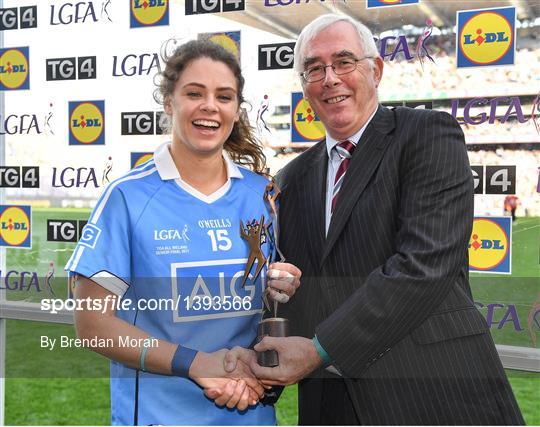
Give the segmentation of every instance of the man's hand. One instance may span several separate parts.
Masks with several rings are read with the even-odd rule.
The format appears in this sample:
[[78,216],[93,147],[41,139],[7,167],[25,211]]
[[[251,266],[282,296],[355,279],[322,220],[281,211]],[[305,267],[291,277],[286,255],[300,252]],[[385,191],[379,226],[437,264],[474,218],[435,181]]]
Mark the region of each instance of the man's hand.
[[198,352],[189,370],[189,376],[203,388],[206,396],[214,400],[217,405],[231,408],[236,407],[240,410],[244,410],[250,405],[255,405],[260,398],[264,396],[264,388],[260,382],[255,378],[248,365],[242,361],[236,364],[234,368],[228,371],[224,369],[224,359],[227,352],[226,348],[213,353]]
[[254,375],[265,385],[288,385],[296,383],[309,374],[322,364],[322,360],[319,355],[312,341],[312,340],[302,337],[293,337],[277,338],[267,336],[253,348],[258,352],[269,350],[276,350],[279,355],[279,366],[272,368],[263,367],[259,366],[256,360],[256,354],[252,351],[237,347],[229,351],[225,357],[225,369],[229,372],[235,368],[238,362],[242,362],[249,366]]
[[267,284],[269,296],[274,300],[280,303],[287,303],[292,296],[293,296],[300,285],[301,272],[294,264],[277,262],[270,265],[268,271],[268,280]]

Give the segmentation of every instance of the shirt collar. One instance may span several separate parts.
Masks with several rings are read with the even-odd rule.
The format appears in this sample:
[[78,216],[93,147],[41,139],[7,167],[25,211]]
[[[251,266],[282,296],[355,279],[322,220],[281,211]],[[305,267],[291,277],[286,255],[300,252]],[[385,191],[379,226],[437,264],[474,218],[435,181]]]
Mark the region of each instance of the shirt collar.
[[[379,106],[377,106],[362,128],[354,134],[345,139],[353,143],[356,147],[363,133],[375,114]],[[344,140],[337,140],[328,134],[326,136],[326,146],[328,157],[332,160],[331,154],[334,147],[339,143]]]
[[[175,164],[169,149],[171,142],[166,142],[158,147],[154,153],[154,161],[158,172],[162,180],[181,179],[180,174]],[[224,149],[222,153],[225,163],[227,171],[227,179],[234,178],[242,179],[243,177],[239,167],[232,160],[226,151]]]

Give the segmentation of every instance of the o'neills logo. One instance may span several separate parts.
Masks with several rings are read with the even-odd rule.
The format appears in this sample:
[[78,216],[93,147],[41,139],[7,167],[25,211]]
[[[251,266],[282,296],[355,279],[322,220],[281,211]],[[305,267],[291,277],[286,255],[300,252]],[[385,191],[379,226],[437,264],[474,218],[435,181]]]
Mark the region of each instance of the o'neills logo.
[[29,89],[29,47],[19,47],[17,48],[0,49],[0,90],[18,90]]
[[515,38],[515,7],[506,8],[488,9],[472,11],[458,11],[458,18],[457,67],[465,67],[501,65],[514,64]]

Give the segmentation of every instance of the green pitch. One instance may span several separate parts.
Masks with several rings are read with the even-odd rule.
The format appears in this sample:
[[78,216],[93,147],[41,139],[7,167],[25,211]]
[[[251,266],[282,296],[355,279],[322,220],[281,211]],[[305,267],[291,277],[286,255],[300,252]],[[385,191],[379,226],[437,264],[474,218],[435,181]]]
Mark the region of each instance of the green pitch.
[[[64,349],[52,351],[40,348],[40,335],[54,336],[67,335],[74,337],[73,326],[9,320],[7,324],[6,401],[6,425],[105,425],[110,423],[109,389],[108,382],[108,363],[104,358],[84,349]],[[539,258],[540,218],[521,218],[514,224],[512,252],[513,275],[509,276],[481,274],[471,274],[471,281],[475,300],[485,306],[481,310],[484,315],[491,315],[492,333],[497,343],[530,347],[540,346],[539,326],[529,321],[531,309],[537,301],[540,305],[540,271]],[[50,298],[51,291],[60,298],[67,295],[67,282],[63,268],[75,245],[71,243],[47,243],[46,228],[46,219],[87,219],[89,210],[59,209],[33,209],[33,246],[31,250],[7,249],[7,270],[37,272],[40,279],[40,291],[34,286],[29,289],[8,291],[8,299],[38,302],[42,298]],[[540,374],[507,371],[513,388],[528,424],[540,424],[538,405],[540,398]],[[296,387],[287,387],[277,406],[278,421],[282,425],[297,424]],[[51,281],[52,291],[48,289],[43,278],[51,268],[52,261],[55,275]]]

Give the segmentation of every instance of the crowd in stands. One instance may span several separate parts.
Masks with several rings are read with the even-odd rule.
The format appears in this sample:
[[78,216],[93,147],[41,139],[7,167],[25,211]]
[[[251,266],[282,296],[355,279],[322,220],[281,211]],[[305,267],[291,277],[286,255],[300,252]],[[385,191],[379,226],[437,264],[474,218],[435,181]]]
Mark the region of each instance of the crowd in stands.
[[[436,36],[430,44],[428,39],[427,48],[435,62],[431,62],[428,58],[424,57],[423,68],[418,58],[407,61],[401,53],[392,61],[386,60],[383,80],[380,87],[380,93],[381,99],[390,99],[400,97],[419,99],[475,97],[481,96],[524,95],[537,94],[540,90],[540,47],[532,49],[526,47],[516,50],[515,64],[511,66],[456,68],[456,60],[454,36]],[[411,47],[415,44],[409,43]]]
[[[478,125],[462,124],[462,129],[466,137],[467,143],[531,143],[540,142],[540,133],[536,128],[532,119],[529,117],[527,122],[521,123],[515,120],[502,123],[498,120],[493,123],[486,122]],[[536,118],[540,130],[540,116]]]

